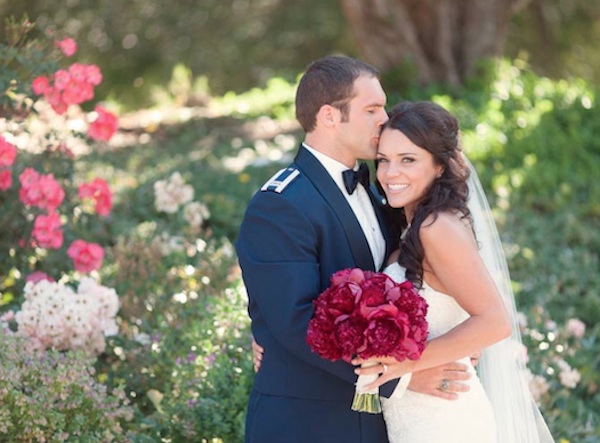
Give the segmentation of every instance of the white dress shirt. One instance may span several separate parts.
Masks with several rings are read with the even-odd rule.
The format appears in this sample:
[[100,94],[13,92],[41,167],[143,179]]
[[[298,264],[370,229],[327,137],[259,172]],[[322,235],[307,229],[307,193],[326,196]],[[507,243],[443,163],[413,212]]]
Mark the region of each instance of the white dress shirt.
[[[364,186],[359,183],[354,193],[350,195],[345,187],[342,174],[348,167],[334,159],[312,148],[305,143],[302,145],[323,165],[345,197],[358,220],[368,242],[373,258],[376,272],[380,269],[385,259],[385,241],[371,201]],[[395,398],[401,397],[407,389],[412,374],[405,374],[400,380],[392,395]],[[359,165],[357,163],[353,169],[357,170]]]
[[[342,174],[348,167],[334,159],[312,148],[305,143],[303,145],[325,168],[341,191],[348,202],[360,225],[369,245],[375,266],[377,272],[381,267],[385,258],[385,241],[371,201],[366,189],[359,183],[354,193],[350,195],[345,187]],[[353,169],[358,170],[358,162]]]

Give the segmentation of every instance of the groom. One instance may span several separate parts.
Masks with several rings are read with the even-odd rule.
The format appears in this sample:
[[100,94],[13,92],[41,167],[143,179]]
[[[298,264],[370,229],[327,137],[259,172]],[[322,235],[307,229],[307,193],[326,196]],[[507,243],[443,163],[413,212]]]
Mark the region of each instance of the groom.
[[[330,362],[311,352],[306,342],[307,325],[313,313],[312,301],[329,285],[331,275],[341,269],[356,267],[373,271],[381,270],[389,253],[397,247],[397,233],[392,232],[384,218],[381,205],[369,188],[368,175],[358,164],[358,159],[375,159],[381,126],[388,120],[385,110],[386,98],[375,68],[352,58],[328,56],[313,62],[302,77],[296,94],[296,115],[306,134],[293,164],[277,173],[255,194],[248,207],[239,232],[236,248],[249,298],[249,313],[252,320],[252,333],[258,343],[266,349],[249,401],[246,422],[246,443],[303,443],[307,442],[382,443],[388,442],[382,414],[357,413],[351,410],[356,378],[352,366],[342,361]],[[446,366],[425,374],[414,374],[410,388],[426,393],[434,393],[442,377],[452,380],[465,379],[456,366]],[[405,387],[394,380],[381,387],[380,394],[386,396]],[[440,392],[436,395],[449,397],[457,394]],[[399,383],[408,384],[408,377]],[[459,391],[460,384],[452,382]]]

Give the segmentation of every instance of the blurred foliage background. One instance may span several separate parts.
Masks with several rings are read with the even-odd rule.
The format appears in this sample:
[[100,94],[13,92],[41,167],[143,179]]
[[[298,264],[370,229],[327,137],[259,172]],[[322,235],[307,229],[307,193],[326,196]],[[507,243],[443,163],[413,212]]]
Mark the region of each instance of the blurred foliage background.
[[[51,26],[62,34],[76,39],[80,47],[79,56],[102,67],[105,78],[100,96],[109,96],[130,108],[150,104],[152,85],[163,85],[169,81],[175,66],[182,65],[189,69],[194,78],[204,76],[212,93],[220,95],[228,91],[241,92],[254,87],[264,87],[269,78],[276,76],[293,81],[310,61],[328,53],[337,52],[358,56],[354,37],[343,12],[344,0],[307,0],[300,2],[281,0],[181,0],[173,3],[163,0],[135,0],[124,2],[105,0],[0,0],[0,17],[28,15],[41,31]],[[600,3],[586,0],[522,0],[516,3],[526,4],[508,22],[507,38],[503,47],[505,56],[529,59],[534,72],[555,78],[580,77],[597,84],[600,80],[600,57],[595,44],[600,38]],[[406,69],[395,74],[410,77],[413,71]],[[407,83],[396,79],[394,85]]]
[[[121,299],[120,331],[96,363],[97,379],[109,387],[123,386],[137,414],[125,427],[132,442],[243,442],[245,407],[253,376],[245,295],[232,245],[247,203],[258,186],[291,159],[302,134],[292,115],[296,77],[310,61],[327,53],[341,53],[362,57],[344,8],[351,4],[382,4],[387,1],[309,0],[298,2],[279,0],[132,0],[124,3],[107,0],[0,0],[0,19],[27,16],[37,24],[33,34],[55,29],[57,38],[73,37],[79,45],[76,61],[100,65],[105,78],[96,96],[121,109],[119,136],[112,143],[77,156],[74,173],[81,180],[94,172],[108,181],[115,192],[115,208],[103,234],[108,248],[102,282],[116,289]],[[401,99],[431,99],[450,109],[460,120],[464,147],[480,173],[506,247],[518,305],[529,323],[522,330],[532,372],[544,375],[547,390],[539,394],[541,406],[558,442],[598,443],[600,439],[600,388],[598,384],[600,328],[600,185],[596,177],[600,167],[600,109],[596,103],[600,86],[600,2],[578,0],[471,0],[469,4],[494,3],[513,7],[495,59],[481,64],[473,77],[458,86],[419,83],[414,66],[400,66],[383,73],[389,105]],[[177,171],[194,187],[196,198],[207,205],[212,215],[199,232],[190,230],[181,214],[167,215],[155,209],[153,185]],[[20,49],[18,80],[26,87],[37,70],[52,70]],[[574,387],[562,381],[565,360],[579,372],[581,379]],[[575,338],[566,326],[575,318],[587,325],[585,336]],[[438,3],[406,0],[395,4],[432,7],[468,0],[450,0]],[[0,58],[0,84],[9,77]]]

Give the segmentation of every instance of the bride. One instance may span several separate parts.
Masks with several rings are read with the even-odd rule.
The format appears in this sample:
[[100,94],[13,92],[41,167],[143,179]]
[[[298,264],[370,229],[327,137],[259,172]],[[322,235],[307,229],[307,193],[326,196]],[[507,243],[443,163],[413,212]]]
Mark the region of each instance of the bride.
[[[381,400],[390,443],[507,443],[545,443],[553,440],[523,381],[524,366],[520,357],[520,340],[515,321],[515,309],[505,262],[486,200],[475,173],[461,151],[458,140],[459,132],[457,120],[443,108],[432,102],[404,102],[394,108],[382,130],[377,157],[377,179],[394,214],[404,227],[399,250],[390,257],[390,263],[384,271],[397,281],[411,280],[429,304],[428,319],[430,328],[427,347],[419,360],[399,362],[391,358],[376,358],[380,365],[356,369],[357,375],[382,374],[379,378],[365,389],[374,388],[406,374],[458,360],[470,365],[468,356],[484,348],[477,372],[471,365],[470,390],[454,402],[410,391]],[[438,389],[447,390],[448,382],[444,380]]]

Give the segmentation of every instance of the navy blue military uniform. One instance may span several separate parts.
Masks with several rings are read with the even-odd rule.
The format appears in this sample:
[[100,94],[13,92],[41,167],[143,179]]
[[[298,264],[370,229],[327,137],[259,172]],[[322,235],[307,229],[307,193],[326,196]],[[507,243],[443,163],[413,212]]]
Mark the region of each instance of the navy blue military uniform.
[[[313,314],[313,300],[329,285],[332,274],[342,269],[357,267],[367,270],[375,270],[371,251],[358,221],[344,196],[322,164],[307,150],[301,146],[293,164],[278,173],[255,194],[248,207],[235,245],[249,297],[249,313],[252,320],[252,332],[256,340],[265,350],[261,367],[257,374],[248,407],[246,423],[246,443],[333,443],[387,443],[385,425],[381,414],[359,413],[351,410],[356,376],[351,365],[342,361],[333,362],[323,359],[311,351],[305,340],[308,323]],[[396,246],[383,218],[384,214],[373,193],[369,190],[387,245],[386,257]],[[389,397],[397,382],[389,382],[380,389],[381,394]]]

